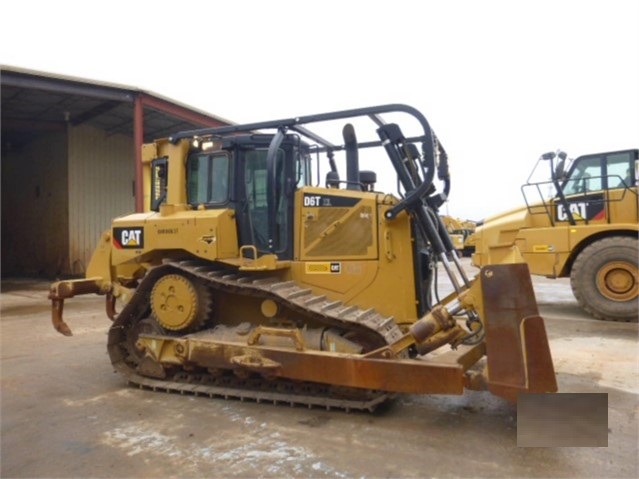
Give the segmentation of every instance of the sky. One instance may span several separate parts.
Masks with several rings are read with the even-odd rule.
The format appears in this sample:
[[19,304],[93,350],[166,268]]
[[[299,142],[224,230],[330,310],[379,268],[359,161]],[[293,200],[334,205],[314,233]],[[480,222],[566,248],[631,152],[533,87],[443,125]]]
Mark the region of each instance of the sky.
[[[422,111],[449,155],[452,192],[441,212],[463,219],[478,220],[524,203],[520,189],[542,153],[561,149],[573,157],[596,152],[639,147],[639,0],[343,0],[123,1],[95,2],[24,0],[0,4],[0,64],[136,87],[238,123],[290,117],[391,103],[405,103]],[[379,163],[378,178],[389,178],[390,166]]]

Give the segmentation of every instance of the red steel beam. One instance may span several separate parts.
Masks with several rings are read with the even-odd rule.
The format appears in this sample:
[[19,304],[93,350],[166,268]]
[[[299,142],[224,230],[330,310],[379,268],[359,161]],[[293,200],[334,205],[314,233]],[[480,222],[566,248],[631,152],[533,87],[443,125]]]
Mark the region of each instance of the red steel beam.
[[141,149],[143,142],[144,133],[143,110],[144,106],[143,101],[141,96],[136,96],[134,101],[133,122],[133,140],[134,148],[135,178],[134,188],[135,196],[135,208],[136,212],[143,212],[143,188],[141,154]]
[[144,93],[141,93],[139,96],[144,106],[165,113],[172,115],[197,124],[203,127],[210,127],[225,126],[230,124],[230,122],[220,119],[214,118],[205,114],[194,111],[190,109]]

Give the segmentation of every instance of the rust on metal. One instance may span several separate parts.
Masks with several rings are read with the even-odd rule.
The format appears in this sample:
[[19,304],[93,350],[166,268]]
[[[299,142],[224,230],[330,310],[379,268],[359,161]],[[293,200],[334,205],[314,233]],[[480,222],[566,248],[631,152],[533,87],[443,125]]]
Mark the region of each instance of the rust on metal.
[[52,299],[52,323],[55,330],[62,334],[66,336],[72,336],[72,333],[69,327],[62,318],[63,315],[64,299]]
[[557,391],[557,385],[552,358],[543,320],[540,316],[534,316],[523,319],[524,339],[528,377],[528,392],[553,392]]
[[[141,335],[137,342],[147,350],[151,350],[153,344],[163,343],[162,350],[174,350],[180,343],[188,353],[184,359],[185,363],[207,368],[228,367],[229,363],[236,367],[244,367],[253,371],[265,371],[283,378],[335,385],[393,392],[441,394],[463,394],[467,357],[476,357],[483,349],[461,351],[456,354],[450,354],[446,361],[432,362],[420,359],[384,359],[368,358],[358,355],[307,350],[302,355],[292,349],[245,345],[217,342],[213,344],[195,337],[187,338],[175,338],[163,336]],[[161,363],[164,357],[153,354]],[[167,361],[172,362],[175,358],[169,357]],[[173,347],[166,343],[173,343]]]
[[486,334],[486,342],[489,390],[495,394],[515,402],[518,392],[553,392],[557,390],[552,360],[542,319],[539,315],[528,268],[525,263],[485,266],[481,271],[481,276]]
[[117,314],[115,305],[116,303],[116,297],[112,293],[108,293],[106,296],[106,313],[108,318],[112,321],[114,321]]
[[102,291],[99,282],[102,278],[89,278],[91,279],[71,280],[65,280],[56,282],[51,285],[49,293],[49,299],[64,299],[73,297],[77,295],[88,294],[94,293],[99,295]]
[[52,323],[55,330],[66,336],[72,336],[71,330],[63,319],[64,300],[78,295],[95,293],[96,294],[103,294],[100,284],[100,278],[92,278],[88,279],[66,280],[56,282],[51,285],[49,292],[48,297],[52,302]]

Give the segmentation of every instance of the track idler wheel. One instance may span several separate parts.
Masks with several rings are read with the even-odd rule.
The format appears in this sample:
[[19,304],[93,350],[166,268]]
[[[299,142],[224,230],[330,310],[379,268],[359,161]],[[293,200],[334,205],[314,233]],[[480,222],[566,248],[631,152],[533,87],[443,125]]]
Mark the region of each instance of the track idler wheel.
[[206,321],[210,306],[210,301],[207,293],[203,286],[196,284],[186,277],[180,274],[168,274],[158,279],[153,287],[150,300],[152,313],[157,322],[165,329],[171,331],[194,331],[201,327]]

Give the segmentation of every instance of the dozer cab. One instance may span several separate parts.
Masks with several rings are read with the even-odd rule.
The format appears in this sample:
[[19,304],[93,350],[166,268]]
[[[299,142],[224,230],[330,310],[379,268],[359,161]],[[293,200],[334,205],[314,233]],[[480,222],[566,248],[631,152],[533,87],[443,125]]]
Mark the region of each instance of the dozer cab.
[[[66,335],[72,334],[62,315],[64,300],[79,294],[104,294],[107,314],[111,319],[107,348],[112,364],[130,382],[144,388],[350,410],[372,410],[398,393],[461,394],[467,389],[484,389],[513,402],[521,392],[556,392],[556,380],[543,320],[538,311],[526,265],[489,266],[472,280],[465,273],[437,211],[450,191],[447,154],[422,113],[407,105],[386,105],[277,120],[181,132],[143,146],[145,211],[117,218],[102,236],[83,279],[55,282],[50,290],[54,328]],[[397,178],[398,194],[376,191],[376,173],[359,168],[364,156],[381,170]],[[453,288],[439,301],[436,278],[439,263]],[[437,193],[435,175],[443,190]]]
[[[639,316],[639,219],[637,177],[639,170],[639,149],[630,149],[583,155],[571,161],[564,151],[549,152],[540,156],[522,190],[525,206],[486,218],[474,234],[475,252],[471,262],[478,267],[515,262],[526,262],[532,274],[553,278],[569,278],[574,295],[583,309],[598,319],[616,321],[637,321]],[[551,180],[536,181],[540,176]]]

